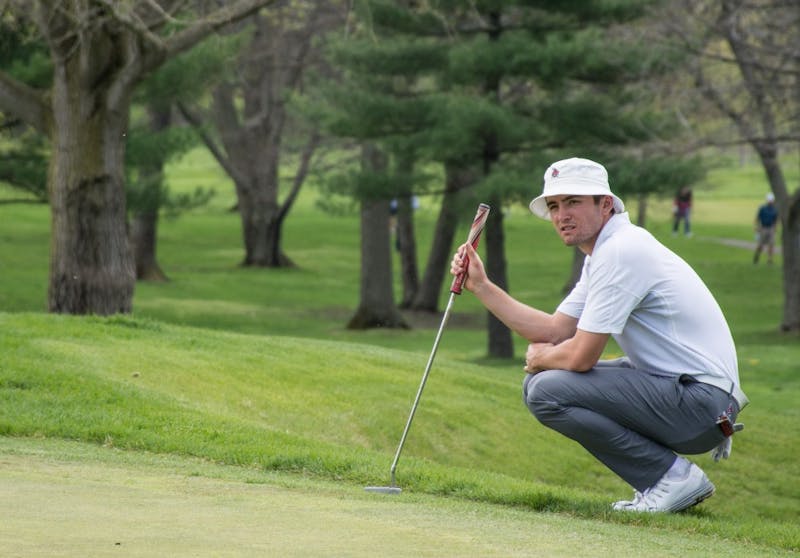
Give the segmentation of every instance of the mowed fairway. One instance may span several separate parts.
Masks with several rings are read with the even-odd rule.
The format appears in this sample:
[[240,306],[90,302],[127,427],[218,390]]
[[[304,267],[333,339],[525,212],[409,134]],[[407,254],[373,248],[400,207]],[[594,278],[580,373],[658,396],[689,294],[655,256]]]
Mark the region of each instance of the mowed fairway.
[[298,479],[287,475],[268,475],[216,466],[194,460],[144,456],[81,444],[0,439],[0,497],[6,510],[0,526],[0,548],[4,557],[113,556],[196,556],[365,557],[388,556],[396,557],[635,556],[778,556],[784,553],[755,545],[732,542],[705,535],[687,536],[667,530],[643,530],[633,527],[548,513],[532,513],[498,506],[413,494],[394,496],[370,495],[351,485]]

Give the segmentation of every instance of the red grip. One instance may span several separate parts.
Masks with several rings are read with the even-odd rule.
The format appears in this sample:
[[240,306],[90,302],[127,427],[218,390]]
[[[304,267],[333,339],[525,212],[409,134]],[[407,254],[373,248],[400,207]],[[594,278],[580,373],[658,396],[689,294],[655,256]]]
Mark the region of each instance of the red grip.
[[[468,235],[467,242],[472,245],[474,249],[478,248],[480,237],[483,230],[490,211],[490,206],[486,204],[480,203]],[[450,292],[456,294],[461,294],[467,275],[466,271],[454,277],[450,288]],[[469,259],[466,255],[464,261],[465,271],[469,265]]]

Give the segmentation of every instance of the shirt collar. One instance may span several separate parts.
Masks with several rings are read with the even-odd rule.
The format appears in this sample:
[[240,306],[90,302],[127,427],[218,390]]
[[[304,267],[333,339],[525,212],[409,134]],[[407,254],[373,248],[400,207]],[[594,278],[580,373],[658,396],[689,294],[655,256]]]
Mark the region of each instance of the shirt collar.
[[631,224],[628,211],[623,213],[616,213],[608,220],[601,230],[594,245],[592,253],[594,254],[598,248],[616,232],[626,226]]

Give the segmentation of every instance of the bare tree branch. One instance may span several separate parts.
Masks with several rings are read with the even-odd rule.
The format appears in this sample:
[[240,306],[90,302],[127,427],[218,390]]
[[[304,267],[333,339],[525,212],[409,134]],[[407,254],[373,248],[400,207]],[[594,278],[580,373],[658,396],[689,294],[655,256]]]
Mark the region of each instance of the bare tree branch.
[[177,107],[183,117],[193,128],[206,146],[220,165],[233,180],[237,182],[243,179],[238,170],[230,161],[223,151],[211,135],[204,129],[202,118],[198,115],[182,102],[178,101]]
[[[157,35],[151,32],[149,28],[134,13],[134,4],[117,2],[113,0],[97,0],[111,12],[116,20],[129,28],[148,42],[151,46],[159,52],[166,51],[166,46],[161,38]],[[123,11],[126,6],[127,10]]]
[[[145,4],[153,10],[158,15],[159,19],[159,24],[165,22],[177,24],[181,22],[178,20],[165,10],[163,6],[154,0],[145,0]],[[184,3],[179,3],[180,5]]]
[[7,113],[12,114],[23,120],[38,131],[47,135],[51,124],[50,111],[43,93],[13,78],[7,73],[0,71],[0,110]]
[[193,23],[187,28],[169,38],[166,42],[168,57],[189,49],[213,32],[220,29],[233,22],[244,18],[262,8],[279,1],[280,0],[240,0],[233,4],[225,6],[203,18]]
[[280,209],[281,219],[289,212],[301,189],[309,172],[311,160],[316,149],[320,142],[321,137],[318,131],[314,129],[301,154],[300,161],[297,172],[295,174],[291,190],[285,199]]

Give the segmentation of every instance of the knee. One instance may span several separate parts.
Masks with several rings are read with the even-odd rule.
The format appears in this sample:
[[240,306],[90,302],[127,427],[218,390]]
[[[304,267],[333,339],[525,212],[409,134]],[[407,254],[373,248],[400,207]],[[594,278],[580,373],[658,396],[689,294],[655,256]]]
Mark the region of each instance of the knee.
[[558,370],[550,370],[528,375],[524,378],[523,389],[524,402],[531,413],[541,422],[546,423],[548,419],[558,413],[562,408],[560,404],[558,395],[559,387],[562,383],[562,371]]

